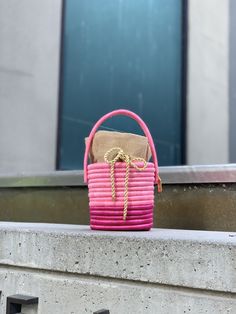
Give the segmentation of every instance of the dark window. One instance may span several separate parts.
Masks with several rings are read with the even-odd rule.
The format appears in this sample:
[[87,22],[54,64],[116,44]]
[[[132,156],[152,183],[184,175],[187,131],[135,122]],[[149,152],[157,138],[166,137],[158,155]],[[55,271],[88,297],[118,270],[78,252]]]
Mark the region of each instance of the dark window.
[[[125,108],[133,111],[140,115],[148,125],[153,136],[157,148],[160,165],[177,165],[182,163],[183,155],[182,129],[184,125],[182,107],[182,67],[182,26],[183,14],[182,1],[174,0],[71,0],[65,2],[63,41],[59,136],[58,159],[58,169],[81,169],[84,151],[84,139],[89,133],[94,123],[104,114],[114,109]],[[115,117],[104,124],[104,129],[142,133],[136,124],[126,118]]]

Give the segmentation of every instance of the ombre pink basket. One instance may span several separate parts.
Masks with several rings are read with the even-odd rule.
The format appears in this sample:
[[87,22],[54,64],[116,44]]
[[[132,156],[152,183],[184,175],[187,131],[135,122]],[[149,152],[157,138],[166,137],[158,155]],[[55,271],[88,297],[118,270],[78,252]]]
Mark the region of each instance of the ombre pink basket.
[[[154,191],[154,184],[157,183],[159,193],[161,190],[161,181],[159,176],[157,156],[153,140],[148,128],[142,119],[134,113],[127,110],[121,109],[110,112],[99,119],[92,129],[88,138],[84,158],[84,182],[88,183],[90,215],[90,228],[96,230],[150,230],[153,225]],[[114,165],[114,175],[115,201],[112,197],[112,189],[110,164],[106,163],[98,163],[88,164],[89,153],[94,136],[97,130],[105,120],[117,115],[122,115],[127,116],[135,120],[141,127],[148,140],[151,150],[153,162],[146,162],[146,168],[141,171],[137,169],[143,166],[142,162],[138,161],[134,158],[132,163],[129,169],[128,182],[125,186],[126,172],[126,162],[116,161]],[[126,215],[124,219],[124,204],[126,198]],[[128,195],[124,195],[128,187]]]

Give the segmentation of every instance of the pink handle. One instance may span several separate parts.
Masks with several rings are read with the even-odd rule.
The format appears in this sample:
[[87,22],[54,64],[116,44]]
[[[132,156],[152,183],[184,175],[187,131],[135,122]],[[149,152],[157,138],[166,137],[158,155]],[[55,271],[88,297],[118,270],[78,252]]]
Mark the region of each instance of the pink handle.
[[156,172],[155,173],[156,182],[158,182],[159,178],[158,173],[158,164],[156,152],[153,139],[147,126],[145,123],[139,116],[132,112],[124,109],[118,109],[120,110],[115,110],[105,115],[98,120],[92,129],[88,138],[86,145],[85,153],[84,158],[84,182],[87,183],[88,171],[87,167],[88,165],[88,160],[91,144],[95,134],[97,130],[103,122],[109,118],[110,118],[117,115],[122,115],[127,116],[135,120],[139,125],[143,131],[148,140],[151,150],[153,160]]

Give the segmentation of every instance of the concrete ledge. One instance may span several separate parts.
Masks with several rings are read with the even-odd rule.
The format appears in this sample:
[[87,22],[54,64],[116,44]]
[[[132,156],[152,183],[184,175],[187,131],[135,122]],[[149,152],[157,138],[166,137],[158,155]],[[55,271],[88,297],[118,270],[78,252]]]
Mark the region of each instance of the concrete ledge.
[[[156,192],[154,214],[154,226],[158,228],[179,229],[232,232],[236,232],[236,184],[191,185],[165,185],[163,193],[157,194]],[[89,221],[88,192],[87,188],[81,187],[62,187],[48,187],[0,188],[0,221],[46,223],[55,223],[83,225],[87,225]]]
[[0,300],[0,314],[5,314],[6,296],[16,292],[19,293],[32,294],[39,297],[38,312],[28,312],[24,311],[25,314],[82,314],[87,313],[91,314],[96,311],[103,308],[109,309],[111,314],[193,314],[236,314],[236,300],[233,294],[217,293],[174,287],[140,283],[122,280],[113,280],[101,278],[91,278],[87,276],[81,276],[56,272],[54,273],[14,268],[4,269],[0,268],[0,286],[4,294]]
[[[230,164],[208,165],[184,166],[176,166],[160,167],[160,175],[164,184],[181,184],[218,183],[236,183],[236,164]],[[79,186],[88,186],[84,183],[83,170],[73,170],[67,171],[56,171],[25,173],[16,173],[0,174],[0,188],[19,187],[34,187]]]
[[150,232],[108,232],[90,231],[88,226],[41,224],[13,223],[0,222],[0,264],[2,268],[10,266],[61,272],[118,279],[152,283],[225,292],[236,292],[236,233],[220,232],[194,231],[159,229],[154,229]]

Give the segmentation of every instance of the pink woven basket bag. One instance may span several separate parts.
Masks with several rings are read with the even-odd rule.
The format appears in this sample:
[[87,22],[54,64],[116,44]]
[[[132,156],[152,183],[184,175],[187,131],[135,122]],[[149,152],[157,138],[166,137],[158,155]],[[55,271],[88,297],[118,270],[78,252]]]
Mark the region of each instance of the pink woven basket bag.
[[[121,109],[110,112],[99,119],[92,129],[87,141],[84,158],[84,182],[88,183],[90,215],[90,228],[96,230],[150,230],[153,225],[154,191],[154,184],[157,183],[159,192],[161,192],[161,180],[159,176],[157,156],[153,140],[148,128],[142,119],[134,113],[127,110]],[[147,162],[139,158],[133,157],[125,154],[123,150],[117,147],[113,148],[106,153],[104,157],[104,162],[100,163],[87,164],[91,147],[94,136],[97,130],[105,120],[117,115],[122,115],[127,116],[133,119],[139,124],[148,140],[152,155],[153,162]],[[116,156],[110,159],[111,154]]]

